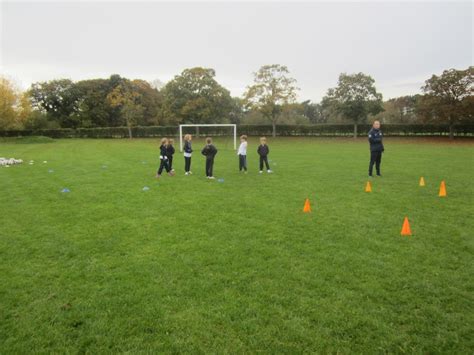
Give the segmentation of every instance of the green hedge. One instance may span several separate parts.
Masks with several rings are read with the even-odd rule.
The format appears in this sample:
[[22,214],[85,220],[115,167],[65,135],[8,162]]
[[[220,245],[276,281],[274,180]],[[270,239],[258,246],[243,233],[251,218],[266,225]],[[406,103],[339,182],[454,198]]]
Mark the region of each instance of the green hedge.
[[[277,126],[277,136],[325,136],[329,137],[346,136],[353,136],[354,128],[354,124],[318,124],[314,125],[283,125]],[[386,124],[381,127],[385,136],[449,136],[449,125],[440,125],[428,124],[424,125],[418,124]],[[268,125],[241,125],[238,128],[239,134],[256,135],[261,136],[272,136],[272,127]],[[474,124],[456,125],[454,129],[455,136],[474,136]],[[358,124],[358,136],[365,136],[372,126],[369,124]]]
[[[129,132],[127,127],[104,127],[102,128],[90,128],[68,129],[27,130],[14,130],[0,131],[0,137],[38,136],[44,136],[54,138],[129,138]],[[177,135],[178,130],[177,127],[151,126],[146,127],[136,127],[132,128],[132,135],[137,138],[170,136]]]
[[[54,138],[128,138],[129,133],[127,127],[105,127],[100,128],[60,129],[38,130],[8,130],[0,131],[0,137],[44,136]],[[319,124],[315,125],[277,125],[277,136],[319,136],[332,137],[353,135],[353,124]],[[416,124],[385,124],[382,128],[385,136],[449,136],[449,126],[428,124],[424,125]],[[178,137],[178,126],[148,126],[146,127],[133,127],[132,132],[133,136],[138,138],[153,137]],[[246,134],[250,136],[272,136],[272,125],[238,125],[238,134]],[[199,135],[219,136],[230,135],[232,131],[230,127],[199,127]],[[455,136],[463,136],[474,137],[474,124],[455,125],[454,132]],[[365,136],[370,129],[370,125],[361,123],[358,127],[358,136]],[[196,128],[192,127],[183,128],[183,133],[189,133],[196,134]]]

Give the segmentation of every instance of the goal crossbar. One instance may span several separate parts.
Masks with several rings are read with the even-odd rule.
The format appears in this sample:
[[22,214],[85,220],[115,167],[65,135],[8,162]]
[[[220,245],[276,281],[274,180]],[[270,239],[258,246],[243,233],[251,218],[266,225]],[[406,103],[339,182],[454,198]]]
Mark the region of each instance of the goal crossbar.
[[234,146],[234,150],[238,149],[237,148],[237,125],[235,124],[181,124],[183,125],[179,125],[180,148],[180,152],[184,151],[183,150],[183,135],[182,128],[185,127],[232,127],[233,129]]

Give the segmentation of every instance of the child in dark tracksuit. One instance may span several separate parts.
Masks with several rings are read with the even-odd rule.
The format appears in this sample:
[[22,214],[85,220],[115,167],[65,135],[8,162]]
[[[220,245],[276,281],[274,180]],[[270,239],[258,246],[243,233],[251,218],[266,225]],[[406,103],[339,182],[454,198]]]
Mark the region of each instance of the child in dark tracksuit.
[[268,160],[269,148],[267,144],[266,137],[261,137],[260,140],[260,145],[258,146],[257,153],[258,153],[260,157],[259,168],[260,175],[263,171],[263,168],[264,162],[268,173],[272,173],[269,166]]
[[380,169],[382,154],[384,151],[384,146],[382,140],[383,139],[381,130],[380,129],[380,123],[377,119],[376,121],[374,121],[372,129],[368,132],[368,137],[370,145],[370,149],[371,155],[370,154],[369,173],[369,177],[372,177],[373,169],[374,164],[375,164],[377,176],[381,176],[381,172]]
[[156,178],[160,178],[163,170],[164,168],[170,176],[174,176],[170,169],[167,154],[168,143],[168,139],[164,137],[161,141],[160,150],[160,166],[157,172]]
[[174,172],[173,165],[173,156],[175,152],[175,149],[173,145],[174,144],[174,140],[173,139],[169,139],[168,142],[167,151],[166,155],[168,159],[168,162],[170,170]]
[[190,171],[191,165],[191,159],[193,150],[192,149],[192,145],[191,140],[192,142],[192,137],[190,134],[186,134],[184,138],[185,143],[184,145],[184,149],[185,169],[185,175],[189,175],[193,173]]
[[206,142],[206,146],[203,148],[201,153],[205,156],[206,156],[206,177],[209,179],[214,179],[213,172],[214,159],[216,154],[217,154],[217,150],[215,146],[212,143],[212,139],[207,137]]

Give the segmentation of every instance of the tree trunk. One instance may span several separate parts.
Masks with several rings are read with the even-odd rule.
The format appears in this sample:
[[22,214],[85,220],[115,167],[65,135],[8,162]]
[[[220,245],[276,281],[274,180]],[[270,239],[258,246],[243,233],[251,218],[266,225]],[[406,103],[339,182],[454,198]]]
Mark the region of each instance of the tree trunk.
[[129,139],[130,139],[134,138],[132,136],[132,130],[131,126],[128,126]]
[[353,138],[356,139],[357,137],[358,130],[358,126],[357,123],[354,123],[354,133]]
[[449,128],[449,137],[450,139],[454,139],[454,124],[450,123]]
[[275,138],[276,136],[276,122],[272,122],[272,137]]

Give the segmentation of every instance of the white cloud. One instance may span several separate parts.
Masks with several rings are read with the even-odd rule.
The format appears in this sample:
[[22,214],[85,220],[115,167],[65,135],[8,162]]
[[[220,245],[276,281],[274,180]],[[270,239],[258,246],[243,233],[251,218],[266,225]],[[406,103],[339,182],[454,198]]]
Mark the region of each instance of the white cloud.
[[420,92],[420,85],[432,74],[451,67],[464,68],[472,64],[472,4],[468,2],[335,2],[237,2],[155,2],[81,1],[53,2],[9,2],[1,2],[1,30],[0,65],[2,71],[16,78],[25,87],[36,81],[65,77],[75,80],[97,77],[106,77],[114,73],[131,78],[170,80],[187,67],[202,66],[215,68],[218,81],[228,88],[233,95],[241,95],[252,79],[252,75],[261,65],[275,63],[287,65],[301,88],[300,99],[320,100],[329,87],[335,87],[339,73],[361,71],[372,75],[385,98]]

